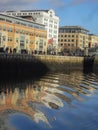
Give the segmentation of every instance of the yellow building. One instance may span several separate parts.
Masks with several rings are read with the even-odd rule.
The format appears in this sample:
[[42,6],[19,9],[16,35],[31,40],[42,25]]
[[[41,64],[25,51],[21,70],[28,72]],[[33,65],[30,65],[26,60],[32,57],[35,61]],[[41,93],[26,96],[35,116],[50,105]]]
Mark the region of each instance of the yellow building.
[[30,54],[32,51],[36,51],[47,52],[47,32],[45,28],[45,25],[37,23],[36,23],[33,21],[28,20],[16,17],[10,16],[4,14],[0,14],[0,47],[3,47],[4,49],[13,50],[11,51],[16,50],[16,52],[21,52],[22,49],[26,49]]
[[61,49],[66,51],[77,52],[81,50],[82,52],[86,46],[87,48],[88,46],[88,33],[89,31],[79,26],[63,26],[59,28],[59,34],[58,43],[60,48],[61,46]]
[[91,48],[98,47],[98,36],[93,34],[89,34],[89,43],[88,47]]

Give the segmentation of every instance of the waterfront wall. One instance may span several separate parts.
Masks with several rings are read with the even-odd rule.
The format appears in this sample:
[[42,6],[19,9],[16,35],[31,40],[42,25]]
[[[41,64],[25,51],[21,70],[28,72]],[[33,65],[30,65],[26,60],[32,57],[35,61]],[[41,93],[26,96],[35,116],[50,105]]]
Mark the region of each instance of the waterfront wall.
[[95,56],[93,69],[94,69],[95,72],[98,71],[98,56]]
[[32,55],[18,54],[0,54],[0,75],[1,79],[3,77],[16,76],[14,77],[21,76],[19,77],[24,76],[28,76],[26,77],[30,76],[38,74],[36,75],[38,75],[42,74],[48,70],[47,66],[33,56]]
[[70,69],[83,70],[84,58],[82,57],[66,56],[62,56],[48,55],[35,55],[35,58],[42,62],[44,64],[51,70],[55,71],[56,70],[64,70],[62,71]]
[[55,71],[60,71],[77,70],[84,70],[82,71],[92,70],[93,67],[97,68],[98,62],[98,56],[97,58],[96,56],[94,61],[94,57],[84,57],[66,56],[44,55],[33,55],[11,54],[0,54],[0,74],[3,75],[8,75],[13,74],[18,75],[16,74],[22,75],[26,74],[27,75],[29,74],[44,73],[42,72],[50,70]]

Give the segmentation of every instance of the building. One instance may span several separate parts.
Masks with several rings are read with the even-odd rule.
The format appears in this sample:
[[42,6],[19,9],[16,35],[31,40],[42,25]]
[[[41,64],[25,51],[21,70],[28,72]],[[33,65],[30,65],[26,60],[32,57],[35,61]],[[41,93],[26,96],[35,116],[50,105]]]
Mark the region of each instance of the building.
[[33,51],[38,51],[47,52],[47,30],[45,29],[45,25],[37,23],[33,21],[24,19],[22,18],[11,16],[9,16],[5,14],[0,14],[0,47],[3,47],[5,49],[12,50],[10,51],[17,50],[15,51],[19,52],[23,49],[26,49],[30,54]]
[[93,48],[98,47],[98,36],[93,34],[89,34],[89,42],[88,45],[89,43],[88,47],[90,48]]
[[89,55],[92,55],[90,56],[95,55],[97,54],[98,56],[98,36],[93,34],[89,34],[88,40],[89,39],[88,45],[88,49]]
[[88,32],[89,32],[88,30],[83,28],[79,26],[63,26],[59,28],[59,36],[58,40],[59,48],[62,48],[60,49],[66,52],[75,52],[80,53],[78,52],[83,51],[87,46],[88,48]]
[[[13,16],[21,17],[24,16],[24,17],[27,16],[33,16],[34,20],[38,23],[41,23],[45,25],[47,30],[47,38],[48,40],[53,39],[53,41],[51,43],[53,43],[52,46],[56,46],[58,43],[58,35],[59,21],[59,17],[55,15],[55,14],[54,10],[50,9],[51,10],[29,10],[15,11],[10,11],[4,12],[7,14]],[[49,46],[50,45],[52,44],[49,44]],[[46,42],[48,43],[48,41]]]

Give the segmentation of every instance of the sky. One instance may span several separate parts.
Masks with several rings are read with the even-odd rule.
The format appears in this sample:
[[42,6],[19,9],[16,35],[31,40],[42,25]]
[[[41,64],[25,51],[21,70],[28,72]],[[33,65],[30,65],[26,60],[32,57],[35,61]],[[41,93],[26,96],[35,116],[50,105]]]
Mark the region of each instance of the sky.
[[98,35],[98,0],[0,0],[0,11],[13,10],[24,10],[43,9],[52,9],[54,10],[56,15],[59,17],[60,21],[60,26],[79,26],[84,27],[84,28],[89,30],[90,31],[89,33]]

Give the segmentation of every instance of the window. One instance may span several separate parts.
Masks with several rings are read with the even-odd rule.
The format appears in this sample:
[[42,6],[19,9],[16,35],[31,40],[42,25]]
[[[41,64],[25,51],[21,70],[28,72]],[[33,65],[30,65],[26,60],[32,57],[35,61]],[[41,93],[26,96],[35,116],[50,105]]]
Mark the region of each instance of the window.
[[30,44],[33,44],[33,41],[31,39]]
[[49,34],[49,38],[52,38],[52,36],[53,35]]
[[74,42],[74,39],[72,39],[72,42]]
[[64,33],[64,30],[62,29],[59,30],[60,33]]
[[20,32],[18,31],[20,30],[16,29],[16,33]]
[[68,42],[70,42],[70,39],[68,39]]
[[49,27],[52,27],[52,24],[50,24]]
[[8,32],[13,32],[13,30],[10,26],[8,29]]
[[52,33],[52,29],[48,29],[50,30],[48,31]]
[[46,46],[46,42],[44,42],[44,46]]
[[61,42],[63,42],[63,39],[61,39]]
[[20,30],[20,34],[23,34],[23,30]]
[[38,41],[36,41],[36,45],[38,45]]
[[16,38],[16,42],[18,43],[18,38]]
[[57,38],[56,34],[55,36],[54,34],[54,38]]
[[12,21],[8,19],[6,19],[6,22],[12,23]]
[[28,39],[26,39],[26,43],[28,43]]
[[0,30],[2,30],[2,26],[0,26]]
[[37,33],[36,36],[37,37],[40,35]]
[[54,24],[57,24],[56,20],[55,22],[54,20]]
[[72,29],[72,33],[75,33],[74,29],[73,31]]
[[44,21],[48,21],[48,19],[46,18],[44,18]]
[[8,41],[12,42],[12,38],[10,37],[8,37]]
[[53,23],[53,20],[48,21],[52,23]]
[[57,28],[57,25],[54,25],[54,28]]
[[3,36],[3,41],[6,41],[6,36]]
[[33,36],[33,33],[30,33],[30,36]]
[[6,27],[4,25],[3,30],[4,31],[6,31]]
[[4,18],[0,18],[0,21],[5,21],[5,19]]

